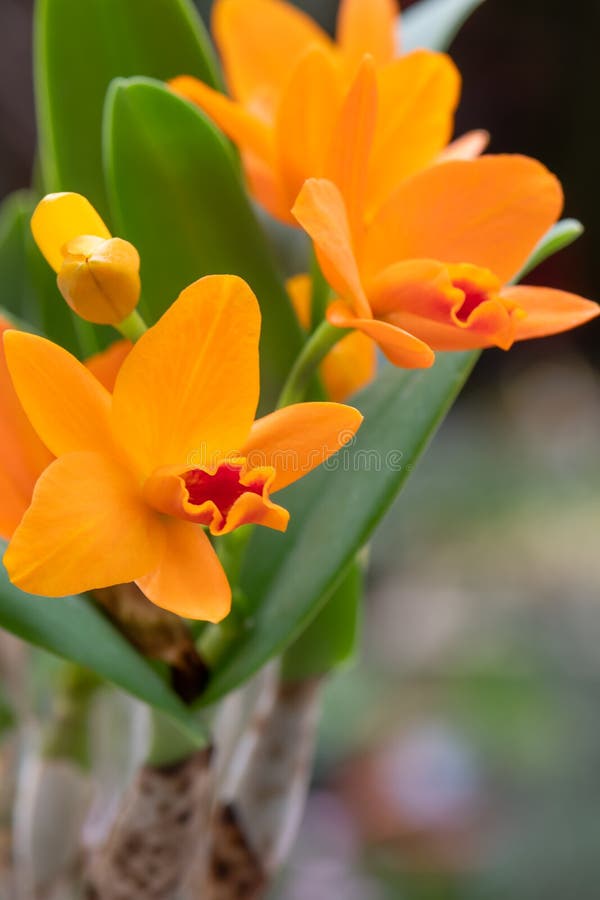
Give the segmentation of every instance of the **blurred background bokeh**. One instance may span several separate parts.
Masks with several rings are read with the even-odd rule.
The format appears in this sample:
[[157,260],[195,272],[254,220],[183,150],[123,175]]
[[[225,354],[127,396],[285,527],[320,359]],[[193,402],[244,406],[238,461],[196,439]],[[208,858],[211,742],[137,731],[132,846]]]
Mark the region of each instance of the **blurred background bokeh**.
[[[315,779],[298,848],[276,895],[281,900],[492,900],[496,898],[594,900],[600,881],[600,481],[600,323],[577,332],[485,354],[471,382],[373,544],[362,650],[355,666],[335,676],[328,689]],[[567,213],[585,222],[585,236],[537,272],[534,280],[600,299],[600,189],[596,171],[600,150],[599,3],[583,0],[485,0],[451,48],[465,80],[457,132],[480,126],[491,131],[493,152],[523,152],[542,159],[564,181]],[[30,183],[35,144],[31,66],[31,0],[0,0],[0,196]],[[336,0],[304,0],[301,4],[331,28]],[[205,15],[211,3],[198,3]]]

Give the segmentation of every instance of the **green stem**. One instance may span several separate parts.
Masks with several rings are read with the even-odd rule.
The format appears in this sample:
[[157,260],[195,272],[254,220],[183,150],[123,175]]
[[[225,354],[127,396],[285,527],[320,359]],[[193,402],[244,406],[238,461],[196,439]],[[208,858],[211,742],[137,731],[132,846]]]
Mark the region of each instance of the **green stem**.
[[333,347],[345,336],[349,333],[351,329],[343,329],[332,326],[328,321],[323,321],[309,338],[296,360],[281,393],[278,404],[278,408],[282,408],[304,400],[311,380],[318,366]]
[[135,343],[147,330],[147,325],[139,312],[135,309],[127,318],[115,326],[124,337]]

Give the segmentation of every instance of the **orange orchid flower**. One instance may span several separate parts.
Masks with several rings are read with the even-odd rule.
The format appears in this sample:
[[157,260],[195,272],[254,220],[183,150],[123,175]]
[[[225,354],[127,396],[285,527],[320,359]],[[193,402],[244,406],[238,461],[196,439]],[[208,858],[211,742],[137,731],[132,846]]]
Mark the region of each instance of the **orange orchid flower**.
[[[321,363],[320,372],[327,394],[332,400],[341,402],[371,382],[376,375],[377,367],[376,344],[365,335],[357,331],[346,336],[333,347]],[[312,283],[310,276],[306,274],[301,274],[287,280],[286,287],[301,325],[307,332],[310,326]]]
[[96,324],[119,325],[134,311],[140,295],[139,256],[132,244],[120,238],[113,238],[104,222],[86,198],[77,193],[56,193],[45,196],[38,205],[32,217],[31,228],[35,240],[50,266],[57,272],[58,287],[70,307],[81,317]]
[[327,309],[328,322],[342,328],[356,328],[375,340],[392,363],[405,368],[429,367],[434,362],[434,351],[471,349],[497,346],[508,350],[514,341],[549,335],[570,329],[599,315],[598,304],[556,289],[510,285],[536,245],[560,216],[564,197],[558,180],[539,163],[523,156],[490,156],[471,161],[450,161],[425,170],[404,181],[370,223],[353,228],[344,198],[332,181],[310,179],[301,190],[293,214],[312,238],[323,272],[338,297]]
[[[37,435],[24,412],[14,388],[6,362],[3,343],[0,339],[0,538],[9,541],[30,504],[36,482],[41,474],[54,458]],[[131,347],[130,341],[117,341],[106,350],[95,355],[86,362],[87,367],[107,390],[112,391],[119,368]],[[0,338],[14,327],[5,319],[0,317]]]
[[[273,216],[289,224],[296,224],[289,212],[302,185],[308,177],[328,177],[342,188],[354,168],[368,163],[356,157],[355,134],[362,129],[373,133],[373,146],[368,166],[366,193],[369,208],[376,209],[403,179],[435,161],[452,136],[454,113],[460,93],[460,76],[448,55],[420,50],[398,57],[395,37],[398,8],[394,0],[341,0],[335,43],[309,16],[282,0],[216,0],[213,15],[213,33],[222,58],[231,99],[185,74],[169,82],[172,89],[201,107],[240,148],[248,181],[255,197]],[[453,153],[470,156],[482,152],[488,139],[484,132],[477,132],[455,147]],[[371,95],[377,99],[378,113],[371,111]]]
[[32,503],[14,533],[4,559],[11,580],[22,590],[53,597],[135,580],[152,603],[187,617],[219,621],[229,612],[231,595],[227,579],[202,525],[216,536],[250,522],[285,531],[289,513],[269,496],[299,478],[337,451],[359,427],[362,416],[354,409],[334,403],[308,403],[286,408],[253,422],[259,391],[258,350],[260,315],[257,299],[242,280],[233,276],[209,276],[188,287],[156,325],[140,338],[121,365],[112,396],[81,363],[60,347],[42,338],[16,331],[5,332],[4,341],[9,370],[21,404],[40,438],[57,459],[44,470],[35,487]]

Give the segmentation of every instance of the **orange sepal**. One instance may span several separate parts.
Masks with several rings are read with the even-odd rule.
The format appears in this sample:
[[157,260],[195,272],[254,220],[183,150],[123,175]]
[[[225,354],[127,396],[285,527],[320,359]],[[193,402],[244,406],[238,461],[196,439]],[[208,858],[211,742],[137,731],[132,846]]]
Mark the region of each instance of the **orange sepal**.
[[378,64],[384,64],[393,59],[396,54],[396,22],[399,10],[395,0],[342,0],[339,8],[336,33],[337,41],[352,73],[365,54],[370,54]]
[[110,455],[113,447],[109,419],[110,395],[85,366],[64,349],[48,340],[31,334],[11,330],[4,333],[4,345],[8,367],[19,399],[31,423],[46,446],[55,455],[82,450],[106,450]]
[[163,539],[160,517],[145,504],[128,474],[106,456],[91,452],[66,453],[55,461],[43,472],[35,488],[32,503],[14,534],[4,558],[11,581],[24,591],[50,597],[67,595],[135,580],[153,569],[160,555]]
[[330,48],[331,42],[323,30],[307,15],[290,4],[276,0],[217,0],[213,7],[212,22],[213,35],[221,54],[227,81],[233,96],[266,118],[272,117],[289,72],[303,53],[315,44]]
[[138,586],[151,602],[180,616],[217,623],[229,613],[231,605],[231,590],[222,567],[208,538],[200,526],[172,518],[163,520],[163,548],[157,568],[150,574],[137,579]]
[[270,130],[263,122],[249,112],[240,104],[231,100],[223,94],[213,89],[195,77],[183,75],[169,81],[168,85],[172,91],[197,105],[242,149],[251,151],[262,159],[272,163],[274,152],[274,144]]
[[[0,537],[9,538],[29,505],[35,483],[40,474],[53,459],[52,455],[40,440],[24,412],[15,390],[6,362],[3,343],[0,341],[0,479],[2,483],[0,490]],[[11,330],[12,325],[0,317],[0,339],[5,332]]]
[[516,327],[516,340],[542,337],[566,331],[590,321],[600,314],[600,306],[596,303],[570,293],[555,289],[522,285],[524,286],[506,287],[501,294],[503,300],[516,304],[526,315],[518,320]]

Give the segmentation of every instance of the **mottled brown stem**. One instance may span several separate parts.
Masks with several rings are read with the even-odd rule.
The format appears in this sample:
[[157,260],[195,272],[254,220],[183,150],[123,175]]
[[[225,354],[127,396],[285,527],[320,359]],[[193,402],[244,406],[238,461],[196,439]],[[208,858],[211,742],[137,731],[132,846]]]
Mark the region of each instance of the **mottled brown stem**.
[[194,857],[203,852],[202,838],[207,832],[212,792],[211,750],[205,749],[177,764],[159,767],[147,765],[142,768],[130,789],[106,843],[93,854],[89,864],[85,894],[86,900],[176,900],[181,883]]
[[94,591],[95,598],[124,636],[146,657],[164,662],[170,667],[174,688],[185,702],[191,702],[201,693],[207,682],[209,673],[198,653],[188,626],[181,618],[150,603],[134,583]]
[[255,718],[250,727],[255,731],[257,739],[244,767],[224,781],[213,816],[212,838],[208,867],[203,883],[198,883],[194,895],[189,888],[184,900],[259,900],[264,894],[273,875],[285,860],[292,846],[300,822],[311,772],[320,699],[320,681],[316,679],[302,682],[280,682],[274,694],[272,706],[268,712]]

